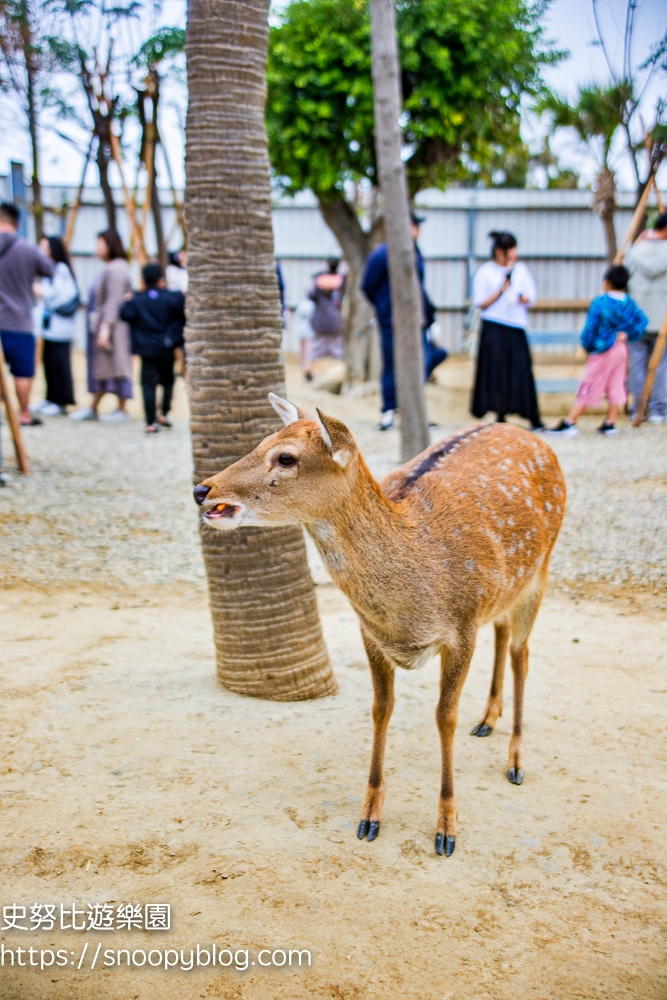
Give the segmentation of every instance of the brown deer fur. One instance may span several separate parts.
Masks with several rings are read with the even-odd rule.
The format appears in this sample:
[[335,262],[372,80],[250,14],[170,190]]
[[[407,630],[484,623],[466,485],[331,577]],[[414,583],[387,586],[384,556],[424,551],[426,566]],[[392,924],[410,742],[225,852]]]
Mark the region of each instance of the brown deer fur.
[[550,556],[563,519],[566,493],[564,479],[553,451],[540,437],[506,423],[473,425],[434,445],[378,483],[370,473],[351,432],[342,422],[320,413],[313,420],[286,400],[272,395],[271,400],[287,426],[262,441],[252,453],[196,487],[195,496],[211,526],[225,531],[244,525],[303,524],[310,533],[336,585],[346,594],[358,614],[372,675],[374,737],[370,773],[358,834],[374,840],[378,833],[385,790],[383,762],[387,730],[394,703],[394,668],[415,668],[437,653],[441,658],[440,696],[436,712],[442,752],[442,776],[436,838],[437,853],[453,853],[457,813],[453,775],[453,745],[458,705],[480,625],[494,622],[496,649],[491,689],[483,717],[472,733],[488,736],[501,714],[504,670],[508,647],[514,676],[514,722],[509,748],[508,778],[517,785],[523,781],[524,745],[522,730],[523,689],[528,668],[528,640],[545,588]]

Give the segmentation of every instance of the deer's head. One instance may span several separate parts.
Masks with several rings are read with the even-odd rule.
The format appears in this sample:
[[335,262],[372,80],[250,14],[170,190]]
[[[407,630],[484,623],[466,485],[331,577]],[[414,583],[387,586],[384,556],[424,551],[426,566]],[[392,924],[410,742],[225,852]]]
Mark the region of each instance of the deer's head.
[[193,496],[203,510],[203,518],[211,526],[220,530],[229,530],[242,526],[276,526],[310,522],[326,517],[330,511],[349,497],[359,454],[353,435],[343,423],[316,410],[316,418],[311,418],[289,401],[270,392],[269,400],[285,425],[282,430],[267,437],[248,455],[195,487]]

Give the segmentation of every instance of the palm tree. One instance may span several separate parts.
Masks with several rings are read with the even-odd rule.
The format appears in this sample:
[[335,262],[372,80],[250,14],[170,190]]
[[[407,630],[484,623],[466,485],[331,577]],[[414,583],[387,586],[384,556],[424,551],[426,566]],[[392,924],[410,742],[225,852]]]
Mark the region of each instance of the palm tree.
[[[277,419],[266,398],[270,390],[284,393],[284,372],[280,361],[281,323],[274,259],[267,143],[264,121],[266,52],[268,39],[268,0],[190,0],[186,41],[189,93],[187,125],[186,208],[191,282],[188,305],[189,382],[195,481],[201,481],[245,455],[265,436],[277,429]],[[223,685],[239,693],[280,700],[306,699],[334,693],[336,686],[323,641],[301,528],[245,529],[227,534],[201,528],[216,646],[218,674]]]
[[612,145],[616,133],[623,121],[623,110],[628,100],[628,83],[615,83],[605,88],[596,84],[580,88],[573,103],[552,92],[546,92],[535,105],[537,113],[548,115],[548,128],[551,135],[558,129],[571,128],[596,162],[597,177],[593,207],[600,214],[604,227],[608,260],[613,261],[617,248],[614,220],[616,205],[616,186],[615,173],[611,163]]

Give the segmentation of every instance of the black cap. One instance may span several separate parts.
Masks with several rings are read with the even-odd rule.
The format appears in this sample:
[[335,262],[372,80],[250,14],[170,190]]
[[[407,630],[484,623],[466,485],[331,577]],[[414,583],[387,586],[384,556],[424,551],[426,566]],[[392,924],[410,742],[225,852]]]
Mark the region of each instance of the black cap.
[[411,223],[418,226],[426,221],[425,217],[417,215],[415,212],[411,212],[410,217]]

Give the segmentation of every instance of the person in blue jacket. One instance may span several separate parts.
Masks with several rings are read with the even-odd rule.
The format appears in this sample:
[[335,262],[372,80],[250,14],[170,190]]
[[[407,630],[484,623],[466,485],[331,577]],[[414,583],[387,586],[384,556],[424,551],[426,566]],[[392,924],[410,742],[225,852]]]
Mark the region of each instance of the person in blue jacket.
[[627,293],[629,273],[623,265],[612,265],[604,275],[603,294],[593,299],[580,337],[581,345],[589,355],[582,380],[577,391],[576,401],[569,414],[549,433],[571,438],[578,434],[577,420],[587,407],[597,407],[605,395],[608,402],[607,416],[597,431],[604,436],[616,436],[619,432],[615,422],[619,409],[627,402],[626,378],[628,343],[638,340],[644,335],[648,322],[648,318]]
[[[380,331],[383,366],[381,381],[382,399],[382,413],[380,429],[387,430],[393,426],[397,405],[394,369],[393,332],[387,243],[377,247],[368,257],[362,281],[362,291],[374,306]],[[447,352],[428,340],[427,331],[435,320],[435,309],[424,287],[424,261],[418,246],[419,227],[424,219],[411,213],[412,233],[415,244],[415,263],[423,304],[423,323],[422,328],[425,376],[426,381],[432,372],[447,356]]]

